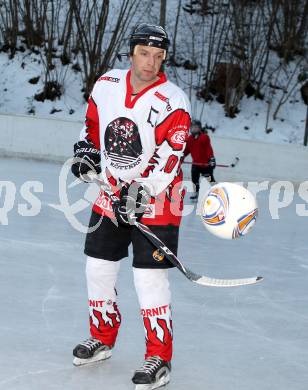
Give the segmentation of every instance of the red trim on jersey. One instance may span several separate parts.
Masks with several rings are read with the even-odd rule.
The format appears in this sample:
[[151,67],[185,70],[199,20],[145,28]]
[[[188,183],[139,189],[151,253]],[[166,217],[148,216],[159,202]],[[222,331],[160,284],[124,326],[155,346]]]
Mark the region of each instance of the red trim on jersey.
[[88,100],[88,104],[87,109],[85,121],[86,131],[87,134],[86,139],[94,144],[97,149],[100,149],[99,123],[99,118],[96,104],[92,97],[90,96]]
[[160,124],[156,126],[155,131],[155,137],[156,145],[160,146],[165,140],[166,140],[172,149],[178,151],[183,149],[183,146],[186,141],[188,137],[188,133],[190,125],[190,114],[183,109],[177,109],[164,119]]
[[133,92],[133,89],[130,80],[131,74],[131,70],[129,70],[126,76],[126,87],[127,87],[126,91],[125,106],[128,108],[133,108],[138,99],[142,96],[149,90],[167,81],[166,75],[162,72],[159,72],[157,76],[159,77],[159,80],[158,80],[141,91],[135,96],[132,96]]

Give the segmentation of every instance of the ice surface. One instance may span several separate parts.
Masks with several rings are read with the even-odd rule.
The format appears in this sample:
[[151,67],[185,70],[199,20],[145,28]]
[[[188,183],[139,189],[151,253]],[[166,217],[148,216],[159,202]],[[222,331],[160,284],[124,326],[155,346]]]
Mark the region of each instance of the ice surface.
[[[191,284],[177,269],[170,271],[173,296],[174,336],[174,353],[172,377],[168,390],[276,390],[306,390],[308,381],[308,279],[307,238],[308,218],[296,215],[296,203],[306,203],[296,195],[290,206],[279,211],[280,220],[271,219],[269,208],[269,191],[257,194],[260,210],[260,216],[253,232],[240,241],[223,241],[207,233],[196,215],[192,214],[184,218],[181,230],[179,256],[192,270],[212,276],[229,278],[262,275],[265,280],[258,285],[227,289],[205,288]],[[119,303],[123,318],[122,326],[112,359],[101,364],[78,368],[72,366],[72,349],[80,341],[88,337],[86,288],[84,275],[83,234],[75,230],[60,211],[48,206],[59,203],[58,180],[61,165],[13,159],[0,159],[0,180],[13,181],[17,191],[14,207],[8,214],[8,225],[0,225],[1,299],[1,343],[0,390],[85,390],[125,390],[134,388],[130,380],[134,370],[142,362],[144,350],[144,336],[132,279],[131,258],[123,260],[118,285]],[[44,191],[36,194],[43,206],[37,216],[21,216],[18,206],[26,202],[20,194],[21,185],[28,180],[42,181]],[[71,199],[83,198],[88,186],[80,184],[71,190]],[[90,211],[90,205],[78,214],[78,218],[86,224]],[[0,195],[0,208],[6,195],[3,186]]]

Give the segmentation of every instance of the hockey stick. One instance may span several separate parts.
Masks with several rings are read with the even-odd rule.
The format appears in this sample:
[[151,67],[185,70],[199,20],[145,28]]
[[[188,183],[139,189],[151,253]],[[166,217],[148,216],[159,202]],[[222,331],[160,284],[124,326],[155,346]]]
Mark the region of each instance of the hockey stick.
[[[261,281],[264,277],[254,277],[238,279],[221,279],[211,278],[206,276],[200,275],[192,271],[187,267],[183,265],[183,264],[171,250],[153,233],[149,227],[134,220],[134,225],[170,262],[181,271],[186,278],[195,283],[203,286],[214,287],[231,287],[254,284]],[[99,179],[92,179],[100,184],[103,190],[108,196],[111,200],[116,201],[119,199],[110,189],[110,187]]]
[[[216,167],[230,168],[231,166],[232,168],[235,167],[238,163],[240,159],[238,158],[240,157],[235,157],[234,162],[233,162],[230,164],[216,164]],[[195,165],[204,167],[208,167],[210,165],[208,164],[198,163],[188,162],[185,161],[182,163],[186,164]]]
[[261,281],[264,277],[254,277],[238,279],[218,279],[212,278],[198,274],[192,271],[187,267],[182,264],[182,263],[168,247],[150,230],[148,226],[142,224],[136,221],[134,224],[144,235],[161,253],[165,255],[167,259],[183,273],[186,278],[195,283],[203,286],[214,287],[231,287],[254,284]]

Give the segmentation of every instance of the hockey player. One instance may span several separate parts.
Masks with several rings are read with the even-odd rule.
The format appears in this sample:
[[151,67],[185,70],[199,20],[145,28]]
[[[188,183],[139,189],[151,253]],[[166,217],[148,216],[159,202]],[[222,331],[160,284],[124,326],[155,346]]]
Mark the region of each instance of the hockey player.
[[190,104],[184,92],[168,80],[160,69],[166,58],[169,42],[167,34],[162,27],[143,23],[135,27],[130,37],[130,58],[131,66],[129,70],[111,70],[98,79],[89,98],[85,122],[79,141],[74,146],[75,161],[72,166],[72,172],[81,179],[87,181],[89,172],[95,171],[120,199],[113,202],[102,189],[94,204],[89,226],[93,232],[87,234],[85,247],[90,326],[90,338],[76,346],[73,352],[75,366],[106,359],[111,356],[121,322],[121,316],[117,303],[116,282],[121,260],[128,256],[128,245],[133,244],[133,270],[134,282],[140,305],[140,311],[145,330],[146,346],[145,360],[141,367],[135,371],[132,381],[137,385],[136,389],[154,389],[168,383],[171,367],[172,341],[171,299],[167,269],[173,267],[133,225],[135,219],[147,225],[176,254],[183,197],[181,185],[182,178],[181,163],[190,125]]
[[189,199],[197,199],[199,191],[200,186],[199,182],[201,174],[202,175],[209,177],[211,183],[215,183],[213,172],[216,166],[216,162],[213,150],[209,136],[205,133],[202,130],[201,122],[198,120],[192,120],[191,125],[190,134],[187,142],[184,154],[186,156],[191,153],[192,159],[191,178],[193,183],[195,186],[195,193]]

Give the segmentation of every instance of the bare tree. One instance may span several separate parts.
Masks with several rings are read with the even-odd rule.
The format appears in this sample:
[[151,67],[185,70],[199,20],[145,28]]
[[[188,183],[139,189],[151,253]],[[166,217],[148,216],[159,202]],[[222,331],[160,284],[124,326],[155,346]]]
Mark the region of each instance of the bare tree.
[[[276,118],[280,109],[290,95],[298,86],[295,81],[300,68],[285,65],[285,71],[274,62],[273,49],[280,55],[282,63],[287,64],[292,58],[297,62],[304,57],[305,41],[307,34],[308,0],[179,0],[175,5],[172,27],[169,69],[174,78],[186,91],[192,100],[202,98],[204,102],[215,98],[224,104],[226,115],[234,116],[239,109],[240,102],[245,93],[259,97],[265,96],[270,103]],[[0,5],[0,49],[7,51],[12,58],[22,45],[40,55],[44,70],[44,88],[42,93],[38,94],[40,99],[61,95],[68,68],[79,71],[84,86],[85,98],[88,96],[97,77],[114,66],[118,53],[125,43],[125,37],[132,23],[141,20],[164,24],[170,27],[166,11],[167,1],[133,0],[1,0]],[[273,84],[279,84],[276,80],[276,75],[285,75],[278,90],[272,88]],[[280,91],[284,91],[282,96],[277,97]],[[49,87],[54,91],[50,95]],[[63,68],[59,69],[60,60]]]
[[165,28],[166,18],[166,14],[167,0],[160,0],[160,25]]
[[[225,106],[225,110],[228,115],[232,117],[238,110],[239,104],[249,84],[256,84],[256,80],[261,81],[257,79],[260,70],[266,67],[268,59],[268,49],[266,37],[268,33],[268,25],[264,22],[262,1],[256,4],[241,0],[230,0],[231,23],[231,27],[226,47],[227,57],[229,57],[228,63],[233,64],[240,69],[239,83],[235,83],[227,77],[226,97]],[[234,69],[234,66],[229,68]]]
[[299,0],[295,1],[285,0],[267,0],[267,5],[268,9],[275,7],[278,9],[274,23],[273,35],[272,36],[271,48],[277,51],[280,57],[284,59],[287,62],[293,59],[296,54],[304,54],[305,44],[305,40],[307,32],[308,20],[308,0]]
[[278,113],[282,106],[287,102],[289,98],[296,89],[300,89],[300,85],[304,83],[297,77],[299,72],[298,72],[303,61],[303,57],[300,57],[296,62],[294,67],[292,70],[283,63],[282,64],[282,68],[285,74],[284,80],[283,84],[277,87],[278,81],[275,87],[276,87],[278,91],[281,91],[280,97],[278,101],[277,105],[273,114],[273,119],[276,120],[278,115]]
[[171,50],[170,61],[172,65],[176,65],[176,45],[178,29],[179,22],[181,10],[182,2],[182,0],[179,0],[178,3],[175,21],[175,24],[173,34],[173,38],[171,44]]
[[19,29],[19,25],[18,0],[11,0],[8,2],[2,2],[0,5],[0,32],[2,37],[3,47],[5,51],[10,51],[10,57],[12,58],[16,52],[17,40]]
[[82,61],[82,67],[85,89],[85,98],[89,94],[98,75],[108,70],[113,64],[117,55],[116,51],[126,32],[130,21],[141,1],[142,0],[123,0],[118,9],[116,16],[108,26],[108,20],[110,5],[109,0],[101,1],[94,0],[92,1],[85,1],[81,4],[75,0],[70,0],[74,14],[75,23],[76,23],[78,39]]

